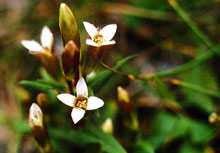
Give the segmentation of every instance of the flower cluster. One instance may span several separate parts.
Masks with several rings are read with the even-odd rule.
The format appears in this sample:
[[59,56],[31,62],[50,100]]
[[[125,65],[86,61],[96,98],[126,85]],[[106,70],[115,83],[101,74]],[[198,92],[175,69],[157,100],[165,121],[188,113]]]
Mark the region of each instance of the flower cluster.
[[[62,93],[57,95],[58,100],[67,105],[73,108],[71,115],[72,119],[75,124],[81,120],[85,114],[86,110],[92,110],[97,109],[103,106],[104,102],[100,98],[93,96],[89,97],[88,90],[85,80],[87,75],[93,70],[95,66],[103,56],[104,50],[107,46],[115,44],[115,40],[112,40],[116,32],[117,26],[116,24],[110,24],[106,26],[101,29],[97,28],[89,22],[83,22],[84,27],[91,38],[86,40],[86,44],[90,46],[85,57],[81,58],[80,51],[81,44],[80,43],[80,37],[78,27],[72,12],[66,4],[62,3],[60,6],[59,25],[60,31],[63,39],[64,45],[64,49],[61,55],[61,60],[62,64],[59,63],[59,57],[56,53],[53,46],[54,44],[54,37],[51,31],[47,26],[43,27],[40,38],[41,44],[34,40],[22,40],[21,43],[23,46],[29,50],[29,53],[35,55],[39,59],[41,63],[46,69],[48,73],[58,81],[62,80],[61,76],[63,75],[67,83],[68,87],[67,93]],[[29,114],[31,115],[31,122],[36,120],[35,118],[39,116],[38,112],[33,115],[33,111]],[[34,104],[30,109],[36,111],[36,105]],[[76,88],[76,96],[73,95],[74,88]],[[81,78],[78,76],[83,76]],[[59,66],[62,65],[62,68]]]

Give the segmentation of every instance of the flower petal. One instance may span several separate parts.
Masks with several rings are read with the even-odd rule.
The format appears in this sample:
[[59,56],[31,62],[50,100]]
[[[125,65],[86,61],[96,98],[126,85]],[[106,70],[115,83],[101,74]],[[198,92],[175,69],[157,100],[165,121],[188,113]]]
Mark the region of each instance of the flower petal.
[[41,109],[37,104],[33,103],[30,108],[29,111],[29,125],[32,127],[37,126],[41,126],[42,128],[43,124],[43,114]]
[[43,52],[43,49],[41,45],[37,42],[33,40],[23,40],[22,39],[21,44],[30,51],[35,52]]
[[113,39],[112,41],[106,41],[101,44],[103,45],[112,45],[116,43]]
[[96,73],[93,71],[91,72],[87,75],[88,80],[90,78],[92,78],[96,76]]
[[78,108],[73,108],[72,113],[71,111],[71,116],[74,123],[75,124],[80,120],[82,119],[85,113],[85,110]]
[[87,45],[93,46],[97,47],[99,45],[90,39],[87,39],[86,42]]
[[85,28],[90,37],[93,39],[94,36],[97,32],[98,34],[98,31],[96,27],[90,23],[88,22],[83,22]]
[[74,107],[74,105],[77,99],[76,97],[70,94],[61,94],[57,95],[57,98],[63,103],[71,107]]
[[111,24],[106,26],[102,29],[101,30],[99,33],[103,35],[103,36],[106,41],[110,41],[112,39],[116,32],[117,26],[116,24]]
[[86,84],[84,80],[84,78],[82,78],[77,82],[76,89],[77,97],[88,97],[88,89]]
[[37,104],[33,103],[30,108],[29,113],[29,118],[36,120],[42,120],[43,116],[42,110],[41,109]]
[[51,49],[53,42],[53,35],[50,30],[47,26],[44,26],[41,33],[41,40],[42,46],[47,48],[50,49]]
[[103,106],[104,104],[103,100],[100,99],[100,98],[93,96],[92,96],[88,98],[88,102],[87,105],[86,110],[92,110],[97,109]]

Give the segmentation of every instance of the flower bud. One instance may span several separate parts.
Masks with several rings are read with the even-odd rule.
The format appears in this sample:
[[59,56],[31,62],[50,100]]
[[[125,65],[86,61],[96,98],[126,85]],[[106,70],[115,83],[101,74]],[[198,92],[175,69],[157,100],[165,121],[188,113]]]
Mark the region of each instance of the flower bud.
[[107,118],[101,126],[102,131],[106,133],[112,134],[114,129],[112,121],[112,119],[108,118],[108,120]]
[[37,102],[42,108],[45,104],[45,103],[49,101],[49,98],[47,94],[43,93],[39,93],[37,96]]
[[36,126],[38,127],[42,127],[43,129],[43,114],[40,108],[37,104],[33,103],[30,108],[29,113],[29,124],[31,128],[32,128]]
[[43,119],[43,115],[42,111],[38,105],[34,103],[33,103],[30,108],[29,111],[29,126],[30,126],[35,139],[39,146],[39,150],[40,148],[41,152],[48,153],[54,153],[54,151],[52,147],[49,142],[48,134],[44,125]]
[[75,76],[76,83],[78,81],[79,77],[79,67],[80,53],[76,45],[73,41],[68,41],[66,45],[62,54],[62,63],[64,72],[66,79],[71,81]]
[[92,72],[95,67],[102,58],[104,53],[108,46],[98,46],[100,47],[93,46],[89,46],[88,52],[87,53],[86,58],[84,62],[83,69],[83,74],[87,74],[86,75]]
[[43,118],[43,114],[40,108],[37,104],[33,103],[30,108],[29,113],[29,124],[31,128],[33,134],[37,142],[38,142],[40,146],[44,146],[46,143],[47,134],[44,127]]
[[78,28],[76,21],[73,14],[70,9],[65,3],[61,3],[60,7],[59,18],[59,25],[60,31],[65,45],[68,41],[73,40],[75,42],[79,49],[80,47],[80,40]]
[[212,112],[208,118],[209,122],[213,124],[214,123],[215,123],[219,121],[219,117],[218,117],[217,113],[213,112],[213,114]]
[[130,96],[128,92],[123,88],[119,86],[117,89],[117,92],[119,104],[120,107],[123,112],[128,113],[132,112],[133,108],[133,105],[130,99]]

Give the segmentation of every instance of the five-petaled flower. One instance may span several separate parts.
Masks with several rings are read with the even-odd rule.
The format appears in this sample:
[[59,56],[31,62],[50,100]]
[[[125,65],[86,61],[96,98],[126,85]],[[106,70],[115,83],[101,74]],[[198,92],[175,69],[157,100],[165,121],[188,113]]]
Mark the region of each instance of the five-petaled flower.
[[24,47],[28,49],[31,54],[37,53],[41,52],[39,53],[45,53],[47,51],[51,52],[53,43],[53,35],[50,30],[47,26],[44,26],[42,30],[40,40],[41,38],[41,44],[40,44],[34,40],[22,40],[21,42]]
[[81,120],[82,119],[84,115],[86,110],[92,110],[97,109],[103,106],[104,104],[104,103],[100,98],[93,96],[88,97],[88,89],[86,84],[83,78],[81,78],[77,83],[76,87],[76,91],[77,97],[74,96],[70,94],[64,93],[66,94],[61,94],[57,95],[57,98],[63,103],[71,107],[73,107],[71,115],[72,119],[75,125],[79,120]]
[[115,34],[116,32],[117,26],[116,24],[112,24],[108,25],[101,29],[100,30],[93,25],[88,22],[83,22],[84,25],[87,32],[91,38],[92,39],[87,39],[86,42],[87,45],[98,47],[105,45],[110,45],[115,44],[115,41],[113,40],[111,40]]

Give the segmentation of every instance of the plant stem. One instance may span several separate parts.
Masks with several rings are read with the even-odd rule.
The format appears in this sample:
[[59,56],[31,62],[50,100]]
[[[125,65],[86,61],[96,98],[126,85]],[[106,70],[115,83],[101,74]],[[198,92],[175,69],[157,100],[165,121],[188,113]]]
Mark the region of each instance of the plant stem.
[[174,79],[169,80],[170,83],[184,87],[190,89],[197,91],[204,94],[212,96],[218,98],[220,98],[220,94],[219,92],[204,88],[198,85],[187,82],[185,82],[180,80]]
[[203,63],[209,59],[211,59],[215,54],[211,51],[208,52],[203,54],[191,61],[185,64],[179,66],[170,70],[169,71],[156,73],[157,74],[153,75],[159,78],[167,77],[173,75],[186,71],[195,67]]
[[177,13],[183,20],[192,30],[209,48],[219,55],[220,55],[220,52],[218,47],[213,43],[212,42],[207,36],[207,35],[204,34],[195,23],[196,22],[193,22],[187,14],[178,4],[175,0],[168,0],[169,3],[174,9]]

